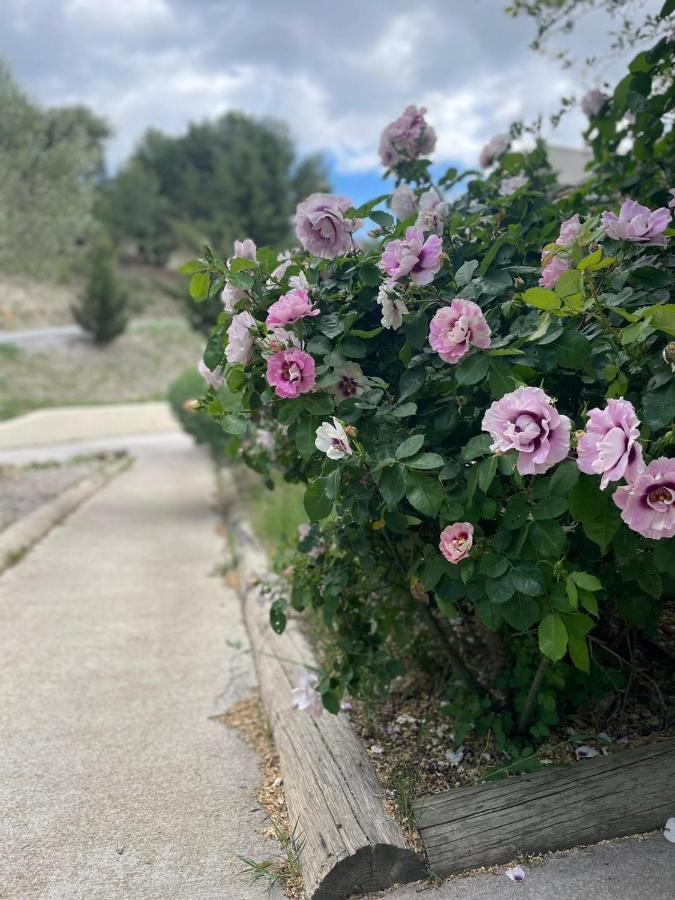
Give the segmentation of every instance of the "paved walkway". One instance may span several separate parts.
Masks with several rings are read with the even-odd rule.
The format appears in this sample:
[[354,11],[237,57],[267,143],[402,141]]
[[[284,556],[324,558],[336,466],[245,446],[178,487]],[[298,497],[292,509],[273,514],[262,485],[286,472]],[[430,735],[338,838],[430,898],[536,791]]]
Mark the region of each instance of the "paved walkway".
[[[166,402],[141,402],[135,403],[66,407],[59,407],[35,411],[0,423],[0,452],[20,448],[43,448],[42,453],[51,452],[52,445],[90,441],[97,442],[124,437],[176,433],[180,432],[180,427]],[[124,446],[124,441],[120,441],[118,446]]]
[[206,456],[177,434],[138,451],[136,464],[96,494],[0,579],[0,897],[4,900],[182,900],[264,898],[266,891],[235,875],[242,867],[237,854],[265,859],[277,850],[258,834],[263,816],[253,796],[259,777],[255,756],[234,732],[208,717],[221,713],[254,686],[251,657],[230,647],[229,641],[247,644],[236,595],[209,573],[222,560],[223,538],[216,533],[217,518],[210,506],[213,493],[212,472]]

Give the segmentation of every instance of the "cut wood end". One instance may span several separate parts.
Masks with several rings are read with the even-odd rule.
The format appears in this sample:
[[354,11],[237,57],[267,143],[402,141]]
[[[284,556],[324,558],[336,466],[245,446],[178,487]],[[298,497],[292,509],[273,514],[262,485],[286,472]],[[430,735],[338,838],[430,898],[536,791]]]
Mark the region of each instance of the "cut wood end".
[[429,875],[425,862],[411,850],[386,844],[378,844],[373,846],[362,847],[353,854],[339,861],[313,890],[308,892],[312,900],[344,900],[355,895],[384,890],[398,884],[403,884],[423,879]]

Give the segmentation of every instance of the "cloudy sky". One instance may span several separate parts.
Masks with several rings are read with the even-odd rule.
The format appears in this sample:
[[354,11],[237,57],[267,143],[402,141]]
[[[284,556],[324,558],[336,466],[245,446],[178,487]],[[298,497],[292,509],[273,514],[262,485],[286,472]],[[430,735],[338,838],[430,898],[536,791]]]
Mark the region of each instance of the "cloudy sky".
[[[527,48],[534,29],[529,19],[512,20],[503,13],[505,0],[295,0],[1,0],[0,52],[24,88],[46,105],[85,103],[107,118],[116,132],[107,154],[111,171],[121,163],[148,126],[179,134],[189,121],[212,117],[230,108],[286,119],[301,151],[328,150],[336,186],[357,200],[376,189],[380,169],[376,152],[380,130],[409,103],[424,105],[439,136],[436,158],[447,164],[474,165],[484,141],[519,117],[529,118],[556,110],[559,96],[601,86],[600,76],[562,69]],[[591,17],[575,36],[574,53],[582,59],[606,42],[606,19]],[[564,146],[578,146],[584,118],[576,111],[566,117],[553,140]],[[647,8],[661,6],[660,0],[647,1]],[[606,75],[621,71],[615,62]]]

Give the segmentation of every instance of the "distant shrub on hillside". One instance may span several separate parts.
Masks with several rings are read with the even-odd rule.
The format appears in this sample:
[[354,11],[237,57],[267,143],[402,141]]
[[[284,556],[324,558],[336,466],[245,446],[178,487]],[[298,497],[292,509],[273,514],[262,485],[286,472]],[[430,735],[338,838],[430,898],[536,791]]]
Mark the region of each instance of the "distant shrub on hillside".
[[97,344],[108,344],[126,330],[128,322],[129,293],[127,289],[118,276],[116,253],[111,240],[105,232],[99,232],[93,241],[87,255],[86,262],[87,278],[84,291],[77,305],[72,307],[73,316],[79,325],[86,331],[90,333]]

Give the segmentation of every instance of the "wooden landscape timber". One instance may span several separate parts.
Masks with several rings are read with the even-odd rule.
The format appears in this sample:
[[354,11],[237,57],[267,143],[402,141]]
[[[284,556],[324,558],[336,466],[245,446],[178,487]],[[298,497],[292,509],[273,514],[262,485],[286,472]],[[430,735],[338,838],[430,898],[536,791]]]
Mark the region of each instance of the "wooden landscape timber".
[[376,775],[362,744],[352,730],[346,716],[325,714],[318,718],[292,710],[291,695],[298,668],[315,666],[312,650],[292,618],[281,636],[274,634],[269,624],[269,609],[260,605],[249,586],[270,569],[268,561],[239,505],[232,472],[224,472],[221,494],[227,507],[228,530],[234,540],[240,576],[244,615],[250,636],[261,693],[279,754],[290,824],[296,826],[301,845],[300,862],[307,897],[313,900],[338,900],[426,877],[427,866],[408,846],[399,826],[384,808]]
[[495,865],[511,861],[520,854],[540,853],[596,843],[602,840],[661,829],[675,809],[675,739],[665,739],[612,755],[549,768],[532,774],[507,777],[500,781],[451,790],[418,799],[414,804],[416,820],[428,855],[431,869],[435,875],[445,876],[471,868]]

